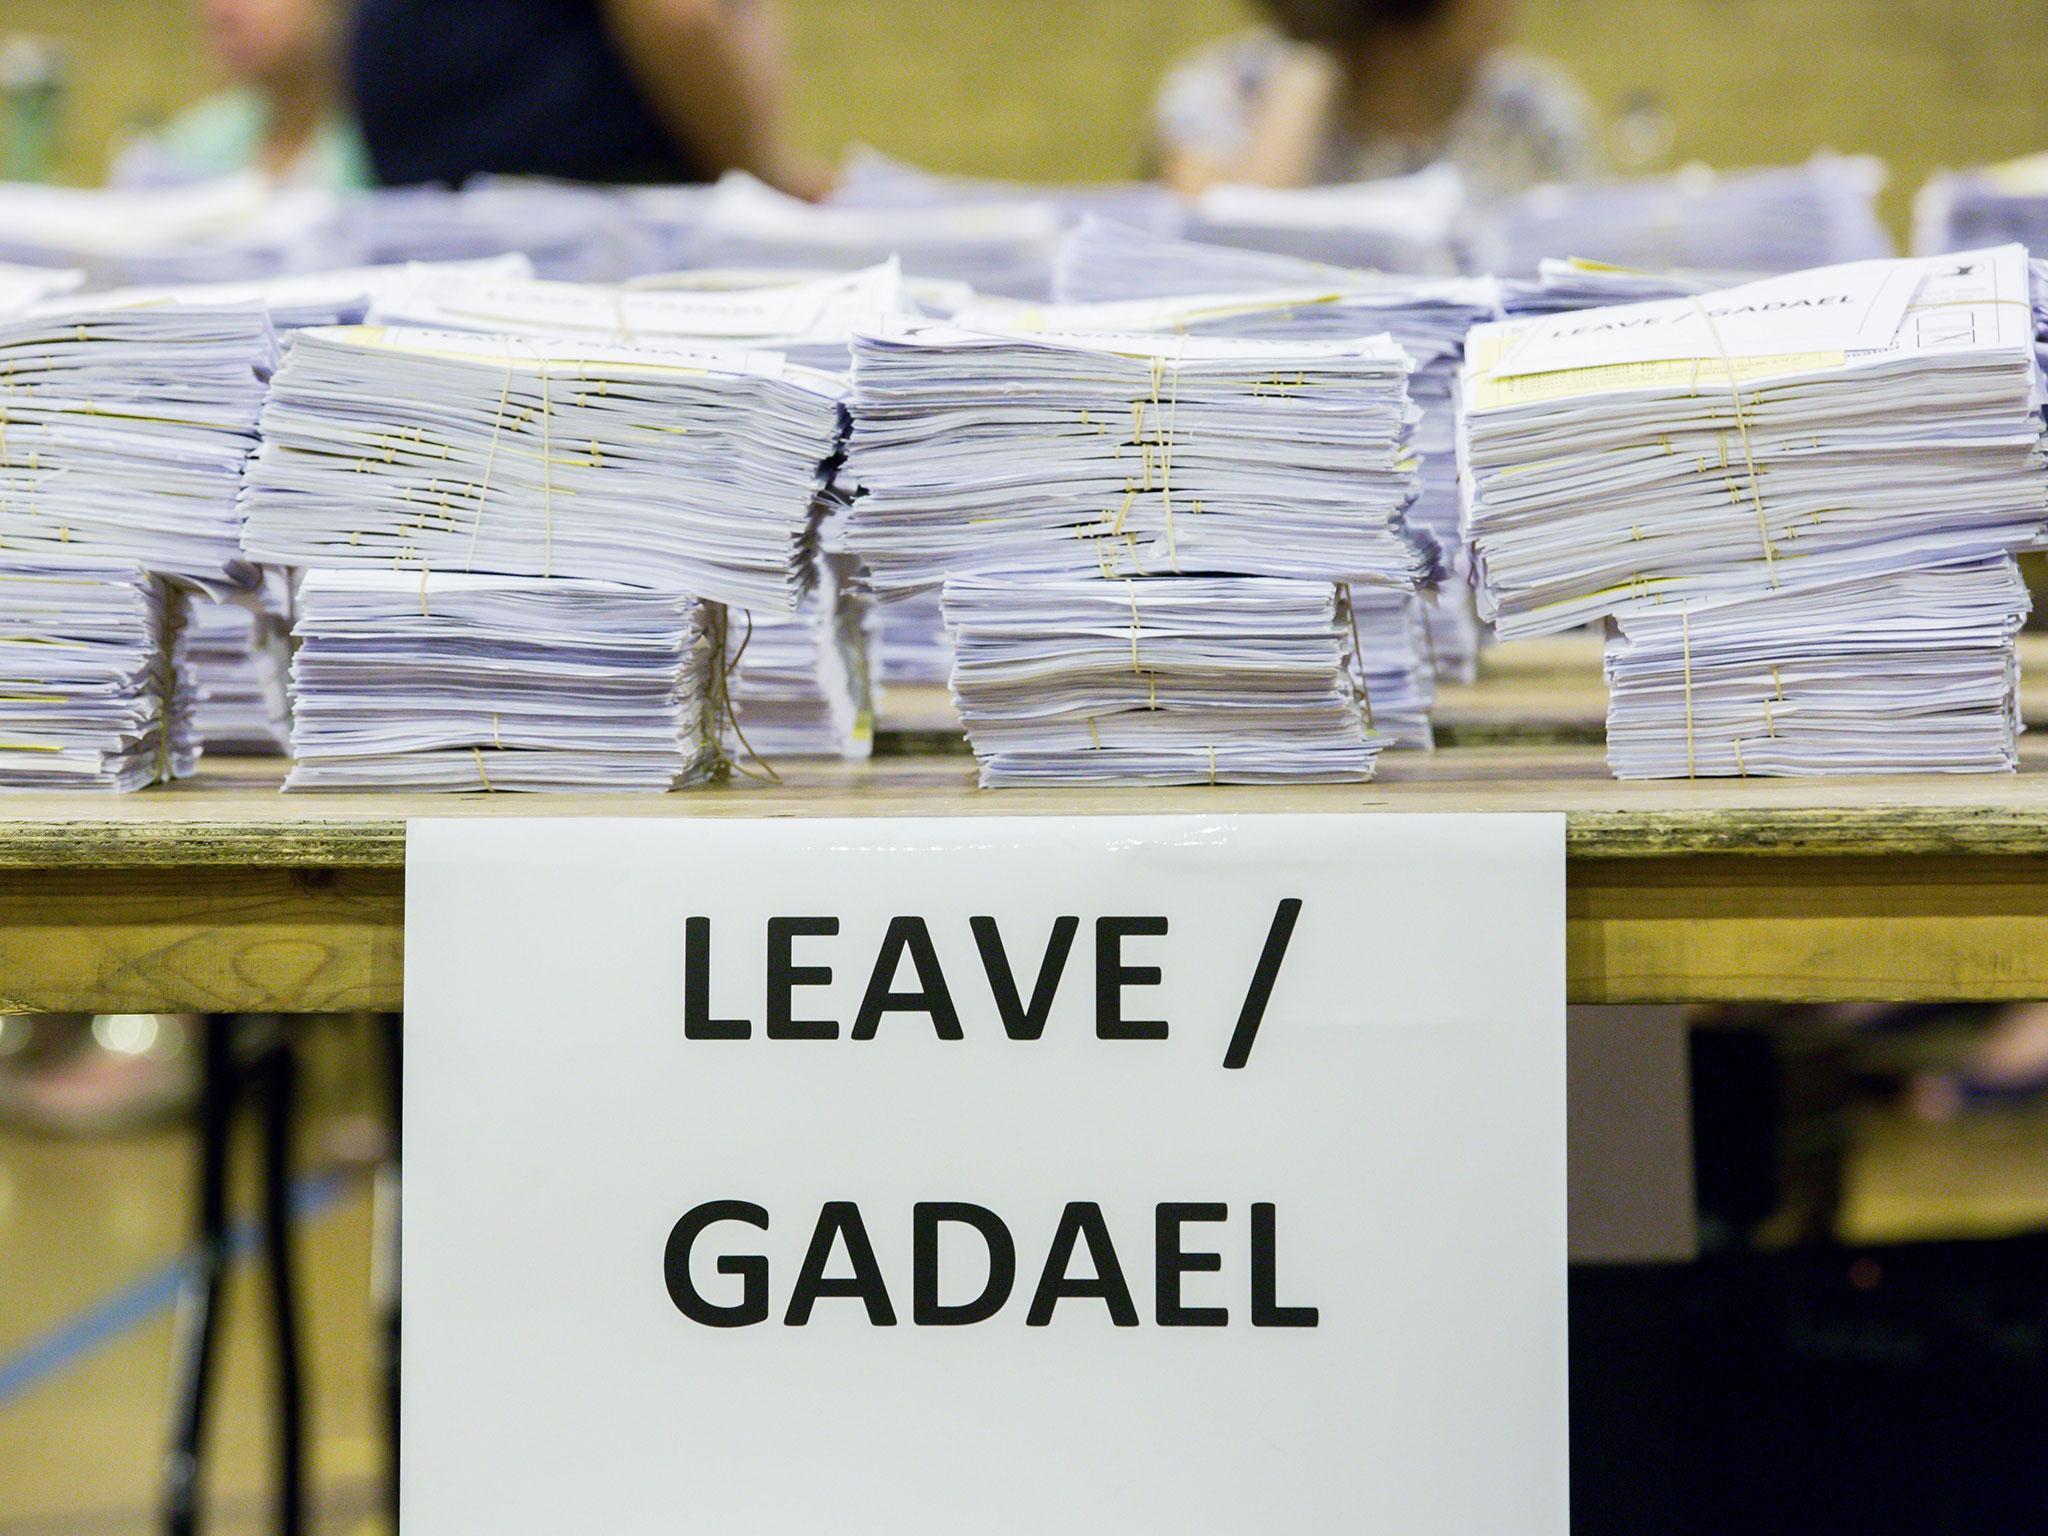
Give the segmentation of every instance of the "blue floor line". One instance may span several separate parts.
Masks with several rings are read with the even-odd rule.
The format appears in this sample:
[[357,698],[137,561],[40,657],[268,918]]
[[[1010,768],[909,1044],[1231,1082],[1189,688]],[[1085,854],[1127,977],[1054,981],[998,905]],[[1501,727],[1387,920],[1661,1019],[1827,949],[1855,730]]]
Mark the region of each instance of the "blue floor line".
[[[189,1252],[148,1271],[109,1296],[29,1342],[0,1363],[0,1412],[38,1385],[175,1304],[195,1260]],[[355,1180],[349,1172],[329,1171],[295,1181],[290,1205],[295,1222],[313,1221],[337,1204]],[[229,1234],[232,1260],[244,1259],[259,1242],[260,1226],[252,1221],[236,1225]]]

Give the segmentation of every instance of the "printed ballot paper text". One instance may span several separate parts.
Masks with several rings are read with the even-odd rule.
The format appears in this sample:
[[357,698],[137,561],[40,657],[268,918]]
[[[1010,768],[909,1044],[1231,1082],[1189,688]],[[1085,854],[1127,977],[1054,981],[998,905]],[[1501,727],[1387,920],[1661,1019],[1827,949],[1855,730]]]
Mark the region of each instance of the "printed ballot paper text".
[[1566,1531],[1563,825],[1556,816],[1277,816],[897,819],[450,819],[413,823],[408,847],[403,1518],[441,1536],[542,1532],[1243,1533]]

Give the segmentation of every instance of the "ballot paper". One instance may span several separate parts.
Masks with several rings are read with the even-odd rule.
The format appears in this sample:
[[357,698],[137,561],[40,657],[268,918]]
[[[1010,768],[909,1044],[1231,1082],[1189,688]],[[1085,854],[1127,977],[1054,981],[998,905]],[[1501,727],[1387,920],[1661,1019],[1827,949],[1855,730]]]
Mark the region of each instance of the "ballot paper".
[[253,172],[180,188],[88,189],[25,183],[0,183],[0,261],[81,270],[93,286],[220,281],[266,277],[319,264],[332,265],[334,257],[319,254],[330,247],[337,202],[333,194],[312,189],[280,188]]
[[1755,273],[1705,273],[1689,270],[1646,271],[1583,258],[1544,258],[1534,276],[1501,279],[1502,304],[1509,317],[1532,316],[1697,295],[1735,287],[1754,280]]
[[1465,266],[1466,191],[1461,175],[1446,163],[1407,176],[1306,189],[1226,185],[1209,188],[1196,198],[1184,232],[1191,240],[1285,255],[1345,267],[1428,274],[1453,274]]
[[1431,716],[1437,697],[1437,671],[1433,660],[1426,612],[1431,602],[1426,595],[1362,587],[1346,588],[1353,646],[1352,668],[1358,680],[1361,706],[1369,732],[1385,737],[1389,747],[1427,749],[1435,747]]
[[965,282],[981,293],[1036,299],[1048,298],[1053,250],[1069,219],[1055,203],[1040,201],[1005,201],[880,208],[819,206],[786,195],[740,173],[729,173],[702,204],[691,209],[688,229],[676,242],[673,265],[696,267],[746,266],[849,270],[872,266],[896,256],[907,275]]
[[1052,298],[1058,303],[1084,303],[1295,288],[1320,288],[1351,292],[1367,291],[1383,283],[1415,282],[1415,278],[1386,277],[1376,271],[1194,240],[1096,215],[1083,216],[1062,238],[1055,255]]
[[188,774],[195,767],[199,747],[184,709],[191,688],[181,671],[172,592],[137,564],[64,554],[47,556],[10,550],[0,556],[0,646],[4,646],[5,677],[0,679],[0,788],[132,790]]
[[894,259],[868,269],[780,285],[694,291],[669,291],[607,285],[521,280],[478,281],[469,273],[422,266],[378,295],[369,318],[380,324],[557,338],[655,348],[714,346],[777,352],[803,366],[845,373],[853,332],[908,310],[899,269]]
[[331,262],[338,259],[363,264],[466,260],[518,253],[529,259],[535,272],[549,279],[610,282],[672,264],[666,241],[643,224],[628,198],[618,189],[535,179],[478,178],[459,191],[425,186],[381,189],[353,194],[339,202],[321,242]]
[[873,752],[873,721],[862,616],[858,603],[843,599],[829,577],[816,583],[794,615],[731,610],[726,627],[725,687],[732,707],[725,722],[725,751],[743,773],[756,766],[771,774],[777,761],[798,758],[865,759]]
[[249,558],[287,566],[570,577],[640,583],[761,610],[793,611],[808,582],[818,504],[842,436],[842,382],[771,353],[658,349],[386,327],[343,327],[297,332],[273,382],[243,490]]
[[1028,183],[938,174],[892,158],[862,146],[850,153],[827,202],[836,207],[904,209],[1012,203],[1049,203],[1068,217],[1102,216],[1166,233],[1178,228],[1186,216],[1183,204],[1170,188],[1155,182]]
[[82,288],[86,280],[84,272],[75,269],[32,266],[0,262],[0,315],[16,312]]
[[[797,268],[717,267],[650,273],[628,280],[623,286],[629,289],[707,293],[793,288],[812,283],[837,283],[856,275],[836,270],[812,270]],[[898,304],[900,311],[930,318],[949,318],[980,298],[966,283],[926,277],[918,278],[901,276],[899,263]]]
[[1987,560],[1876,575],[1814,588],[1722,601],[1682,601],[1624,612],[1607,647],[1609,762],[1622,778],[2009,770],[2016,766],[2017,684],[2014,639],[2031,604],[2012,558],[1998,555]]
[[[1460,450],[1466,529],[1474,548],[1481,612],[1504,637],[1557,632],[1603,616],[1692,599],[1754,595],[2006,553],[2033,542],[2048,519],[2034,314],[2025,252],[2009,247],[1969,255],[1844,267],[1697,297],[1477,327],[1468,343]],[[1893,312],[1901,276],[1911,288],[1894,333],[1877,345],[1855,345],[1843,317]]]
[[681,594],[589,580],[325,570],[307,573],[299,589],[292,682],[294,762],[285,789],[665,791],[713,776],[718,766],[720,611]]
[[1921,189],[1914,203],[1914,248],[1919,254],[1932,255],[2011,242],[2026,245],[2031,251],[2048,252],[2048,153],[1996,165],[1934,175]]
[[382,295],[393,288],[410,288],[428,280],[480,283],[531,278],[532,266],[522,255],[511,254],[486,259],[325,269],[243,281],[140,286],[96,290],[78,302],[105,309],[147,308],[170,305],[193,307],[236,307],[258,305],[268,312],[273,329],[281,337],[290,331],[321,325],[360,324]]
[[945,613],[957,647],[952,693],[980,766],[982,785],[1352,782],[1370,779],[1387,738],[1367,727],[1364,694],[1353,666],[1351,622],[1342,588],[1330,582],[1236,577],[1080,578],[1019,581],[955,577],[944,588]]
[[855,339],[852,431],[841,479],[859,488],[847,532],[879,597],[931,586],[950,575],[1256,574],[1340,580],[1410,589],[1434,576],[1432,550],[1410,534],[1401,515],[1418,489],[1406,385],[1411,361],[1387,336],[1326,343],[1228,340],[1193,336],[990,333],[902,320]]
[[254,572],[241,553],[238,493],[243,463],[255,445],[257,419],[277,353],[268,311],[259,303],[164,303],[108,308],[91,295],[72,294],[0,320],[0,548],[18,552],[85,555],[124,560],[216,593],[249,585]]
[[290,750],[289,672],[291,660],[290,618],[254,601],[216,601],[185,593],[182,640],[190,684],[189,712],[192,728],[208,753],[237,755],[280,755]]
[[1544,258],[1582,257],[1648,271],[1675,269],[1767,274],[1890,256],[1895,249],[1875,206],[1886,177],[1881,161],[1822,154],[1801,165],[1722,171],[1694,165],[1664,177],[1537,187],[1491,211],[1475,250],[1483,269],[1514,278],[1534,273]]
[[879,687],[945,684],[950,679],[954,650],[945,626],[939,590],[930,589],[871,606],[868,625],[874,678]]

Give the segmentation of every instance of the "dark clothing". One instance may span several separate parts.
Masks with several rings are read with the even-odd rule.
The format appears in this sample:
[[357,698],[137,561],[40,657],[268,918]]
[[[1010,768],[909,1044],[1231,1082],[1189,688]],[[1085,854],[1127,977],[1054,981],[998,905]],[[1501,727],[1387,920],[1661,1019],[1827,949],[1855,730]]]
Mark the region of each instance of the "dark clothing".
[[474,174],[530,175],[596,181],[694,181],[704,177],[658,123],[607,33],[596,0],[355,0],[349,61],[350,86],[374,171],[386,186],[436,182],[458,185]]

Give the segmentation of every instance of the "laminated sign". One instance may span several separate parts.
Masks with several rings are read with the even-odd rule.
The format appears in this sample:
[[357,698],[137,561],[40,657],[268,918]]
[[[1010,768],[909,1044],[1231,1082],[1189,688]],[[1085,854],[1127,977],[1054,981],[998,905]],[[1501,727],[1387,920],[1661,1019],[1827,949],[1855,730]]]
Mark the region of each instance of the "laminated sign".
[[454,819],[414,822],[408,850],[403,1521],[438,1536],[538,1533],[1117,1533],[1563,1535],[1567,1526],[1563,820],[1555,816],[1324,815],[832,819]]

